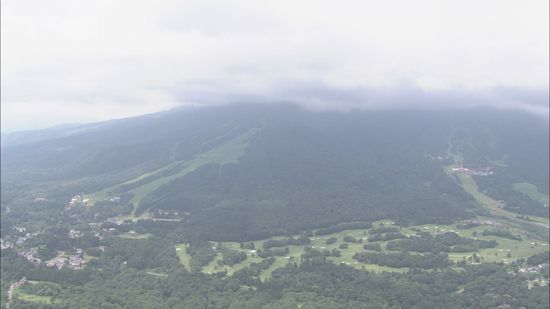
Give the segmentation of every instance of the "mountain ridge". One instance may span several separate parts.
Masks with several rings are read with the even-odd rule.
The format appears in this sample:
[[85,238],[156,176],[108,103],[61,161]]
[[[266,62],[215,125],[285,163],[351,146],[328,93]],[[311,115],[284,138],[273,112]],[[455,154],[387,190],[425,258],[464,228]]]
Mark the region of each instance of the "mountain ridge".
[[[369,221],[390,218],[402,224],[439,223],[469,218],[483,213],[484,209],[445,171],[445,166],[490,167],[496,171],[495,176],[476,179],[494,198],[512,201],[507,207],[520,214],[544,215],[546,211],[539,202],[512,188],[525,181],[547,196],[548,162],[542,158],[548,154],[548,136],[544,122],[526,113],[481,108],[464,110],[398,111],[310,112],[291,105],[231,105],[225,106],[167,112],[111,122],[105,126],[68,136],[2,148],[2,176],[8,197],[2,201],[25,201],[45,194],[54,199],[67,200],[73,195],[83,193],[98,203],[109,203],[110,197],[125,196],[126,210],[118,215],[133,220],[156,216],[160,212],[188,213],[180,227],[194,237],[216,240],[247,240],[297,232],[355,220]],[[238,149],[239,136],[246,136],[246,146],[237,158],[222,165],[224,153],[218,158],[209,158],[213,151],[224,145],[230,149]],[[21,189],[33,187],[33,194]]]

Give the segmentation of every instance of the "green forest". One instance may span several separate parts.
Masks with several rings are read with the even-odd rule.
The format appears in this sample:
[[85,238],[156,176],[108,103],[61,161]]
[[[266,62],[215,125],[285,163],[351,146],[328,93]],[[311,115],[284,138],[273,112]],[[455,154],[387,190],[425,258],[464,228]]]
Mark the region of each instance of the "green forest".
[[351,113],[308,112],[291,105],[261,106],[244,104],[192,110],[181,110],[85,126],[75,134],[40,135],[29,141],[10,140],[10,145],[2,146],[2,176],[0,217],[2,307],[19,308],[549,308],[548,134],[545,123],[526,113],[489,109],[422,111],[358,111]]

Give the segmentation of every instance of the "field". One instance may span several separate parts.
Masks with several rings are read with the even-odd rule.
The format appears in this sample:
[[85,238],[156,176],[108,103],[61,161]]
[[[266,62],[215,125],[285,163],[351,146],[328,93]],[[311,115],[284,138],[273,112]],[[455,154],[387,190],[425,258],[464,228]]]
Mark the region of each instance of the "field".
[[28,294],[21,291],[16,291],[14,294],[14,298],[22,300],[28,302],[44,304],[53,304],[52,298],[48,296],[41,296],[32,294]]
[[147,234],[131,233],[122,233],[124,234],[120,234],[119,237],[127,239],[147,239],[151,237],[153,235],[146,233]]
[[[450,225],[421,225],[405,227],[400,227],[387,219],[373,223],[373,228],[383,227],[393,227],[399,229],[400,233],[410,237],[416,235],[421,231],[436,235],[451,232],[457,233],[462,237],[489,241],[494,240],[499,244],[494,248],[481,249],[477,252],[455,253],[449,253],[450,260],[457,262],[472,256],[474,253],[479,256],[482,262],[499,262],[506,263],[520,259],[525,259],[535,254],[548,250],[548,243],[537,238],[527,232],[508,223],[495,222],[493,218],[485,218],[481,217],[477,220],[494,222],[494,225],[485,225],[477,226],[466,229],[459,229],[456,224]],[[348,230],[321,236],[311,236],[309,245],[312,249],[329,250],[338,249],[342,255],[338,257],[327,257],[328,260],[338,264],[342,263],[360,269],[364,269],[375,272],[404,272],[409,268],[398,268],[369,264],[364,264],[353,259],[354,254],[360,252],[367,252],[362,245],[369,243],[368,238],[372,229],[358,229],[356,230]],[[229,274],[255,263],[259,263],[262,259],[257,256],[256,250],[242,249],[239,243],[231,242],[216,243],[211,241],[211,246],[215,247],[219,245],[246,253],[247,259],[240,263],[232,266],[220,264],[223,257],[222,252],[217,252],[214,259],[201,270],[206,273],[213,273],[225,271]],[[305,246],[287,245],[289,252],[286,256],[277,256],[275,262],[267,269],[262,271],[260,276],[261,280],[267,280],[274,270],[285,265],[290,262],[300,263],[302,255],[305,251]],[[515,240],[494,236],[482,236],[484,230],[495,230],[498,224],[498,229],[505,229],[515,235],[519,235],[522,240]],[[189,269],[190,256],[184,250],[186,244],[181,244],[176,247],[181,262]],[[267,239],[253,242],[256,249],[261,249],[264,242],[268,240],[280,240],[286,237],[274,237]],[[356,239],[362,239],[362,243],[343,242],[345,236],[350,236]],[[386,246],[389,241],[376,241],[385,253],[394,251],[387,250]],[[335,238],[338,240],[331,244],[327,244],[328,238]],[[346,249],[339,248],[343,244],[348,244]]]
[[178,256],[182,265],[184,265],[187,270],[190,270],[190,256],[186,253],[187,245],[185,244],[179,244],[181,245],[176,245],[175,249]]
[[57,284],[51,282],[41,281],[27,281],[26,286],[21,286],[14,289],[13,295],[13,299],[24,301],[29,303],[50,305],[53,304],[60,304],[62,301],[53,297],[47,296],[43,296],[30,293],[28,290],[29,285],[32,286],[38,285],[49,286],[57,286]]
[[514,190],[518,191],[527,195],[533,199],[538,201],[548,207],[549,203],[549,196],[542,193],[538,191],[537,187],[532,184],[524,182],[520,183],[515,183],[514,186]]
[[47,296],[41,296],[32,294],[28,294],[20,291],[16,291],[14,294],[14,298],[22,300],[27,302],[43,304],[53,304],[52,299],[51,297]]

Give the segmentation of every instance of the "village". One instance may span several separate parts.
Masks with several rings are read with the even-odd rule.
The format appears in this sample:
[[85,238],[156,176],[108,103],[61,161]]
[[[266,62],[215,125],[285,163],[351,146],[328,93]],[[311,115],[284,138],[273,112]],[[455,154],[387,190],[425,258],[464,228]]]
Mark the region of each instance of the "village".
[[[131,220],[118,217],[112,217],[106,219],[101,222],[86,222],[88,227],[83,230],[72,228],[66,233],[66,239],[73,244],[70,250],[58,250],[54,257],[47,259],[43,259],[39,253],[40,246],[36,247],[29,247],[28,242],[39,236],[38,232],[29,232],[24,226],[15,226],[9,234],[0,239],[0,249],[3,250],[11,249],[16,251],[19,256],[36,266],[44,265],[48,267],[54,267],[59,270],[62,269],[71,269],[75,270],[84,268],[89,260],[95,257],[88,256],[83,248],[78,247],[77,242],[86,234],[95,237],[100,241],[106,237],[111,236],[117,236],[125,238],[138,238],[143,237],[134,230],[129,227],[135,223]],[[178,212],[162,210],[158,210],[154,213],[148,214],[142,217],[141,220],[155,222],[179,222],[183,220]],[[92,200],[82,194],[73,195],[65,207],[66,211],[76,209],[83,207],[89,208],[93,206]],[[109,201],[115,203],[120,202],[120,196],[110,197]],[[36,197],[33,202],[40,202],[47,201],[45,197]],[[105,252],[105,247],[101,245],[94,248],[101,252]],[[188,212],[183,215],[190,215]]]
[[79,206],[81,205],[86,207],[90,207],[93,205],[91,199],[84,196],[84,194],[78,194],[74,196],[73,196],[66,206],[66,209],[70,209],[74,207]]
[[[37,247],[27,248],[26,247],[24,242],[39,235],[36,233],[26,233],[25,236],[17,236],[13,237],[9,235],[4,239],[0,239],[0,246],[2,250],[9,249],[16,250],[17,254],[35,266],[45,265],[49,267],[56,267],[57,269],[61,269],[65,267],[71,269],[82,269],[85,264],[83,249],[79,248],[75,248],[69,252],[61,252],[55,257],[44,262],[39,256]],[[69,238],[76,238],[80,237],[79,231],[71,230],[67,236]],[[24,227],[14,227],[13,230],[20,233],[26,230]]]
[[541,287],[550,285],[548,278],[543,277],[543,272],[550,266],[549,262],[541,264],[524,268],[520,268],[517,272],[518,276],[519,275],[525,276],[528,280],[528,286],[530,290],[533,286],[537,286]]

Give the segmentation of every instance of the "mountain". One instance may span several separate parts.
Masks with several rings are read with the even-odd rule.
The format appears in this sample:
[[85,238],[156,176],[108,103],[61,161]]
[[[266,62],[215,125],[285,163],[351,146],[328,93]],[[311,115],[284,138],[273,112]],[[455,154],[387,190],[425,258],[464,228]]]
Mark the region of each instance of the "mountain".
[[75,195],[83,194],[91,203],[83,211],[91,221],[99,217],[116,216],[127,219],[160,218],[168,213],[179,219],[171,227],[182,231],[189,237],[221,241],[240,241],[265,238],[275,235],[289,235],[302,231],[331,226],[347,222],[368,222],[381,219],[393,219],[401,225],[431,223],[449,223],[496,211],[481,207],[479,198],[466,183],[475,182],[477,192],[501,202],[503,210],[520,215],[548,216],[548,121],[520,111],[483,108],[426,111],[400,110],[336,112],[309,112],[292,105],[235,104],[226,106],[178,110],[107,122],[2,137],[2,208],[9,207],[14,212],[38,198],[54,201],[63,206]]
[[91,129],[96,125],[74,124],[66,124],[40,130],[19,131],[8,133],[1,133],[2,142],[1,147],[7,147],[31,143],[58,138],[66,137],[76,133],[80,133],[86,130]]

